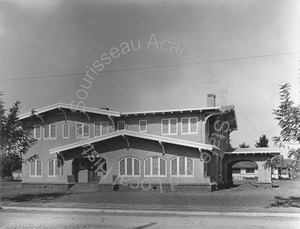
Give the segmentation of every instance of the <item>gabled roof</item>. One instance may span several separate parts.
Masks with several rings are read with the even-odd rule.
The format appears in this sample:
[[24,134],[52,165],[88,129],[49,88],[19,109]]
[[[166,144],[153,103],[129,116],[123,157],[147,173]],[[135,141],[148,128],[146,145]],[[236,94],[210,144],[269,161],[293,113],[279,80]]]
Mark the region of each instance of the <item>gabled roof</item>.
[[232,154],[280,154],[281,151],[278,149],[263,147],[260,147],[256,148],[237,148],[235,149],[231,152],[225,152],[223,153],[229,155]]
[[197,112],[206,111],[221,111],[221,107],[207,107],[203,108],[198,108],[180,109],[162,110],[145,111],[131,112],[122,112],[122,115],[126,116],[141,115],[151,114],[155,114],[178,113],[188,112],[192,112],[199,111]]
[[121,136],[126,136],[133,137],[150,140],[156,141],[160,143],[166,143],[184,146],[194,148],[207,150],[209,151],[218,150],[220,149],[212,145],[194,142],[184,140],[165,137],[161,136],[153,135],[137,132],[125,130],[121,130],[119,131],[113,132],[102,136],[91,138],[74,143],[67,145],[55,148],[49,150],[50,154],[58,153],[64,151],[75,148],[85,145],[94,143]]
[[92,113],[110,116],[117,117],[121,116],[120,115],[120,112],[113,111],[104,109],[93,108],[89,107],[77,107],[71,104],[61,103],[57,103],[52,105],[35,110],[32,111],[21,115],[19,117],[20,120],[28,118],[32,116],[33,115],[40,115],[49,111],[56,110],[56,109],[61,110],[59,109],[64,109],[72,111],[79,111],[85,113]]

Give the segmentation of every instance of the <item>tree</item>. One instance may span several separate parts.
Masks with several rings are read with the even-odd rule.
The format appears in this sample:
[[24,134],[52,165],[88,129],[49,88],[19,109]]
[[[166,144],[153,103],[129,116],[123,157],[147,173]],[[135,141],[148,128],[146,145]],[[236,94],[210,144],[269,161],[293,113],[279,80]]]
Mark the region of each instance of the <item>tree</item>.
[[251,146],[247,145],[244,141],[243,143],[239,144],[239,148],[249,148]]
[[267,135],[263,135],[258,139],[260,140],[256,141],[255,147],[269,147],[268,145],[269,139],[265,136]]
[[[30,121],[28,122],[22,122],[18,119],[18,115],[20,110],[20,101],[15,102],[11,108],[6,112],[3,106],[3,103],[1,99],[0,106],[1,123],[0,136],[0,177],[10,176],[13,171],[21,168],[22,158],[28,151],[30,147],[36,143],[36,139],[33,138],[32,135],[33,126]],[[36,156],[28,158],[30,160]]]
[[[273,110],[273,114],[275,115],[275,120],[278,120],[278,124],[281,129],[280,136],[276,136],[272,138],[275,146],[282,147],[288,146],[289,151],[288,152],[288,157],[293,159],[293,166],[296,167],[300,158],[300,148],[293,147],[293,143],[300,143],[300,107],[294,105],[294,103],[291,99],[290,93],[291,85],[287,83],[288,84],[280,85],[280,103],[278,108]],[[283,163],[283,157],[280,155],[271,159],[266,165],[267,167],[273,166],[277,164],[282,165]],[[292,148],[289,147],[292,146]]]

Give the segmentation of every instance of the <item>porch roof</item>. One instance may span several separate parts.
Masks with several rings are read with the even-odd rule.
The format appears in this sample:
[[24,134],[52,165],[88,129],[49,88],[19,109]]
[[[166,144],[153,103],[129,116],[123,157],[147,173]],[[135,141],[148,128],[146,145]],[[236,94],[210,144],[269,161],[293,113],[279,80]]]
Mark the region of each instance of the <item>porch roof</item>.
[[214,151],[219,151],[219,148],[216,147],[212,145],[194,142],[166,137],[161,136],[153,135],[137,132],[125,130],[122,130],[114,132],[102,136],[91,138],[86,139],[78,142],[55,148],[49,150],[50,154],[58,153],[64,151],[75,148],[85,145],[90,145],[90,144],[98,142],[117,137],[121,136],[123,137],[127,136],[156,141],[160,143],[166,143],[184,146],[194,148],[206,150],[213,152]]
[[228,155],[235,154],[233,155],[240,154],[280,154],[281,151],[278,149],[264,147],[260,147],[258,148],[237,148],[230,152],[224,152],[224,154]]
[[78,107],[75,105],[63,103],[58,103],[51,105],[38,109],[34,109],[30,112],[28,112],[19,116],[19,118],[20,120],[28,118],[32,116],[37,116],[50,111],[57,110],[55,109],[61,110],[61,109],[73,111],[79,111],[83,113],[91,113],[105,115],[115,117],[120,117],[120,112],[113,111],[109,110],[96,108],[86,107]]

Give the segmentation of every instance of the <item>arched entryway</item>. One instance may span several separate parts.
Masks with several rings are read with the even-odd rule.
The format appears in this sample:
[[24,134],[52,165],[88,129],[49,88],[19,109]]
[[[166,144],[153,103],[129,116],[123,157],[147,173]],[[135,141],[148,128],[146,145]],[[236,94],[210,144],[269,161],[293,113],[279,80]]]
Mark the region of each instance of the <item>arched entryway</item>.
[[258,179],[258,165],[255,161],[249,160],[235,160],[227,164],[227,181],[229,185],[234,185],[243,183],[245,181],[253,181],[256,183]]
[[223,182],[227,185],[233,185],[232,178],[232,169],[233,165],[239,162],[246,161],[255,162],[257,166],[257,185],[260,187],[272,187],[271,168],[267,168],[263,165],[267,162],[266,161],[274,156],[279,154],[278,150],[271,149],[267,148],[238,148],[231,152],[225,152],[222,163],[222,172]]
[[92,161],[87,158],[77,158],[73,160],[72,165],[72,175],[74,176],[75,182],[81,183],[85,183],[89,182],[94,183],[98,183],[100,180],[101,176],[105,175],[107,170],[107,164],[105,159],[101,157],[99,157]]

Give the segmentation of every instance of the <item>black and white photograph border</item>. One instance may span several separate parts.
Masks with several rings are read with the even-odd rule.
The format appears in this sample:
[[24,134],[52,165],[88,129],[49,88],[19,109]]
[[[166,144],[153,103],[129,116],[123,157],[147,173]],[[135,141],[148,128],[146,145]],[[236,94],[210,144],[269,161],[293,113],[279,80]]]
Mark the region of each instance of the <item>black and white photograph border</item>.
[[153,0],[0,0],[0,219],[0,228],[236,228],[300,228],[300,28],[299,24],[300,2],[295,0],[228,0]]

